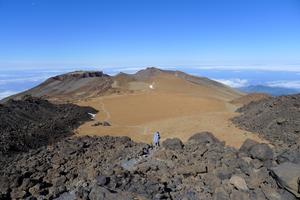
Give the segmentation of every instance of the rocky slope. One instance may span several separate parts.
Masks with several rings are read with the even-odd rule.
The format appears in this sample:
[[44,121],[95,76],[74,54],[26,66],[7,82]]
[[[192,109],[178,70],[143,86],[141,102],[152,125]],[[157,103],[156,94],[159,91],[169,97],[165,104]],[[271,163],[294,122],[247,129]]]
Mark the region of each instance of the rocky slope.
[[237,110],[243,114],[233,119],[236,124],[242,128],[255,132],[257,132],[277,146],[287,144],[285,145],[291,146],[299,144],[300,132],[300,94],[296,95],[282,96],[274,98],[270,98],[262,100],[258,102],[253,102]]
[[26,96],[21,100],[16,101],[12,100],[0,105],[0,131],[1,135],[0,140],[0,155],[5,154],[9,155],[15,152],[22,152],[48,144],[49,142],[53,142],[59,138],[64,137],[71,134],[72,129],[78,127],[83,122],[90,120],[89,112],[96,112],[94,109],[86,107],[81,107],[70,104],[55,105],[43,99]]
[[231,101],[230,103],[241,106],[243,106],[250,104],[248,103],[260,101],[266,99],[270,98],[272,97],[268,95],[263,93],[251,93],[253,94],[248,94],[244,96],[238,98]]
[[127,137],[93,137],[69,138],[48,147],[44,147],[20,155],[10,162],[0,163],[3,167],[0,171],[0,199],[92,199],[105,199],[109,200],[122,199],[187,199],[191,200],[198,199],[234,199],[238,200],[245,199],[296,199],[293,195],[277,185],[276,180],[269,175],[272,168],[278,166],[271,148],[264,144],[260,144],[247,140],[240,150],[227,147],[216,139],[211,133],[201,133],[193,136],[184,144],[178,139],[168,139],[163,142],[163,148],[153,149],[147,144],[133,142]]

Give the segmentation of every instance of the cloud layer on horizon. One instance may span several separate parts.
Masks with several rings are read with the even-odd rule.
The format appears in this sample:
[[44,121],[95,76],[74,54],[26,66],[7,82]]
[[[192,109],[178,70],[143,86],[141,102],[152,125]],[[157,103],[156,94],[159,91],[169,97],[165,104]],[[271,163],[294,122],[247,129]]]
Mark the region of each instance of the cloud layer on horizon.
[[19,92],[15,91],[12,91],[8,90],[6,91],[4,91],[0,92],[0,100],[7,97],[15,94]]
[[218,82],[222,83],[226,85],[234,88],[238,88],[247,86],[249,83],[248,84],[248,80],[245,79],[234,78],[230,79],[212,79]]
[[300,90],[300,81],[297,80],[293,81],[285,80],[281,80],[279,81],[274,81],[266,83],[266,85],[270,86],[271,87],[278,87],[287,88]]

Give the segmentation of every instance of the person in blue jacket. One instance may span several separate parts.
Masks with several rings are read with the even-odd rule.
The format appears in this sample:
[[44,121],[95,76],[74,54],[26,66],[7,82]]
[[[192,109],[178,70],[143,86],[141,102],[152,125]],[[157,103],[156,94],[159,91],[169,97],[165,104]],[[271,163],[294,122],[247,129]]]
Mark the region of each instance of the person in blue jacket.
[[154,147],[159,147],[160,145],[159,141],[160,139],[160,133],[157,131],[154,133],[153,140]]

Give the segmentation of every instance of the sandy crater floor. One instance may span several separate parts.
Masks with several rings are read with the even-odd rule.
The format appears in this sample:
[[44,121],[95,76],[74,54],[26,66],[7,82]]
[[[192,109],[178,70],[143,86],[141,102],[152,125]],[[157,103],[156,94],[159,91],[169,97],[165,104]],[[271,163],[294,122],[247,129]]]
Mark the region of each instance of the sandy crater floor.
[[[83,125],[76,131],[79,136],[84,135],[96,135],[101,136],[105,135],[120,136],[128,136],[135,140],[150,143],[154,131],[160,131],[162,139],[174,137],[177,137],[185,141],[192,135],[198,132],[205,131],[211,131],[219,139],[226,142],[226,144],[237,148],[248,138],[259,141],[263,141],[257,135],[240,129],[234,126],[229,119],[237,115],[234,111],[237,107],[220,99],[206,97],[202,97],[198,94],[186,93],[171,93],[152,90],[150,91],[138,92],[134,94],[113,95],[95,98],[77,103],[82,106],[92,106],[99,111],[94,122],[88,122]],[[97,121],[109,121],[112,126],[91,126]]]

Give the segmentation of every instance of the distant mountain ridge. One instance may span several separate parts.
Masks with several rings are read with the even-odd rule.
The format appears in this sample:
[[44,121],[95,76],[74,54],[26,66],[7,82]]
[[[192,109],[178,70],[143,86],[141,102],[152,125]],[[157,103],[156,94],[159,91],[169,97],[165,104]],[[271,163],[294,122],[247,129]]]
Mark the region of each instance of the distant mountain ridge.
[[268,94],[274,96],[288,95],[300,93],[300,90],[293,89],[280,87],[274,87],[263,85],[251,85],[249,86],[237,88],[241,91],[247,93],[263,93]]
[[91,97],[97,95],[106,91],[110,88],[113,81],[110,76],[98,71],[76,71],[52,77],[48,79],[44,82],[37,86],[33,88],[15,95],[5,98],[0,102],[4,102],[9,99],[13,99],[20,100],[23,96],[30,95],[36,97],[43,97],[47,99],[56,100],[73,100]]
[[[0,102],[4,102],[10,99],[20,99],[27,94],[36,97],[42,97],[54,101],[64,101],[62,102],[81,100],[107,94],[116,93],[132,92],[134,90],[145,90],[149,89],[149,85],[163,77],[170,77],[187,82],[191,84],[200,86],[216,92],[216,94],[231,99],[241,96],[242,93],[223,84],[204,77],[198,77],[190,75],[180,71],[163,70],[154,67],[150,67],[139,71],[137,73],[133,74],[120,73],[114,76],[107,75],[100,71],[77,71],[64,74],[49,78],[44,82],[33,88],[18,94],[9,97],[1,101]],[[131,87],[133,84],[139,85],[138,89]]]

